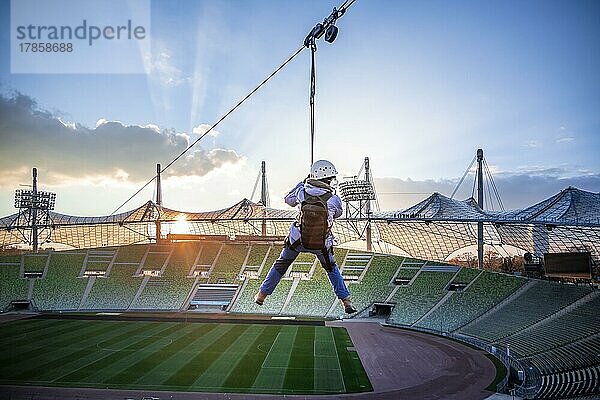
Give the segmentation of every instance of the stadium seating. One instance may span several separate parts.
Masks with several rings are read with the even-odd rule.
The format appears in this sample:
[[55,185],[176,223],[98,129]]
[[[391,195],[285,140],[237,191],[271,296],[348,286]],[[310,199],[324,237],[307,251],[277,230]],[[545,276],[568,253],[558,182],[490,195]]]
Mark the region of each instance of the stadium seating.
[[172,246],[172,254],[162,276],[158,277],[150,277],[138,298],[130,304],[130,309],[178,310],[181,309],[193,286],[194,278],[187,276],[200,248],[195,243],[179,243]]
[[165,271],[165,276],[187,276],[201,248],[201,244],[197,242],[182,242],[174,245],[173,251],[167,267]]
[[20,256],[19,259],[19,263],[9,264],[7,263],[14,260],[2,256],[1,260],[3,265],[0,265],[0,311],[4,310],[14,300],[23,300],[27,298],[27,280],[20,277]]
[[49,255],[49,253],[41,253],[37,254],[24,254],[23,257],[24,273],[40,272],[44,272],[45,268]]
[[510,336],[504,338],[498,342],[504,346],[509,345],[513,351],[517,353],[521,356],[527,356],[548,351],[566,344],[580,340],[593,335],[597,335],[600,331],[600,318],[598,318],[598,310],[600,310],[600,295],[593,293],[581,303],[563,313],[546,319],[526,330],[518,332]]
[[256,244],[252,244],[250,252],[246,264],[248,266],[255,266],[259,267],[261,266],[268,251],[271,246],[270,245]]
[[292,285],[292,280],[281,280],[279,284],[271,296],[268,296],[264,304],[260,306],[254,303],[254,296],[259,289],[259,288],[263,280],[247,279],[246,284],[243,291],[234,304],[231,310],[233,312],[259,314],[271,314],[276,315],[280,313]]
[[104,248],[100,249],[88,249],[85,259],[85,271],[99,271],[106,272],[108,269],[113,259],[116,255],[118,251],[118,248]]
[[513,276],[489,272],[484,272],[463,292],[455,292],[442,304],[432,313],[417,323],[416,326],[423,328],[434,330],[453,331],[463,326],[479,316],[506,298],[527,281],[525,279],[519,278]]
[[600,394],[600,365],[596,364],[584,368],[550,374],[542,377],[542,387],[536,398],[543,399],[573,399],[577,398],[586,399],[597,399]]
[[600,332],[596,334],[565,345],[536,354],[525,358],[531,362],[544,374],[549,374],[560,371],[574,370],[584,368],[590,365],[600,365]]
[[115,262],[118,263],[128,263],[139,264],[147,251],[148,245],[130,245],[128,246],[123,246],[119,248]]
[[[324,317],[331,306],[336,297],[333,291],[327,273],[317,260],[315,271],[310,280],[300,280],[287,307],[283,311],[284,314],[294,315],[315,316]],[[346,250],[336,250],[336,261],[341,262],[345,258]],[[311,256],[313,260],[315,256]]]
[[389,322],[394,324],[403,325],[411,325],[425,314],[443,298],[446,293],[444,288],[455,274],[450,272],[421,272],[416,278],[410,286],[399,286],[391,301],[396,303],[390,316]]
[[485,317],[466,327],[459,332],[473,336],[492,342],[500,339],[523,329],[547,317],[590,293],[590,288],[540,281],[534,281],[532,285],[528,287],[516,298],[497,311],[489,313]]
[[480,274],[481,270],[470,268],[461,268],[461,269],[456,276],[452,281],[452,283],[456,283],[469,284],[476,276]]
[[120,265],[118,264],[113,266],[108,277],[96,277],[93,287],[81,309],[102,310],[124,310],[128,308],[132,301],[143,279],[134,276],[137,269],[137,265]]
[[[349,283],[348,287],[355,305],[358,310],[364,309],[374,302],[384,302],[395,286],[389,284],[398,268],[403,261],[403,257],[393,256],[375,255],[365,275],[360,283]],[[329,317],[340,317],[345,315],[340,303],[336,302],[334,308],[326,315]]]
[[415,276],[418,271],[418,269],[410,268],[400,268],[397,273],[395,277],[395,278],[402,279],[406,279],[410,280],[411,279]]
[[76,310],[79,306],[85,289],[87,284],[87,278],[78,278],[86,254],[82,252],[54,252],[50,254],[50,262],[46,276],[42,279],[36,279],[33,294],[33,298],[37,307],[41,310]]
[[249,251],[249,246],[246,244],[227,244],[223,246],[223,248],[207,283],[239,283],[238,276],[244,261]]
[[159,271],[162,269],[168,258],[169,253],[148,253],[144,261],[142,266],[142,270],[154,270]]

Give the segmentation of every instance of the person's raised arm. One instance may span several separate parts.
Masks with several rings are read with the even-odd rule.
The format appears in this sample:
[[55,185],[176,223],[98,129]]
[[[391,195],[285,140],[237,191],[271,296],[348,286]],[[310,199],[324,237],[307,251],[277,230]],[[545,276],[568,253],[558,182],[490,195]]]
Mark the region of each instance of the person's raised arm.
[[299,189],[303,187],[304,183],[305,182],[301,181],[284,197],[284,200],[289,206],[294,207],[298,205],[299,204],[298,197],[297,199]]

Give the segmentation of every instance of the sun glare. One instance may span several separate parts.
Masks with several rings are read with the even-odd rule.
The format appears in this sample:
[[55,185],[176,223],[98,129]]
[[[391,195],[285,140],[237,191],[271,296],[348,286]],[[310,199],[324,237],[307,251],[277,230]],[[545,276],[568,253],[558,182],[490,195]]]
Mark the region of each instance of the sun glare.
[[180,214],[176,219],[176,220],[171,226],[171,228],[170,233],[179,234],[185,234],[190,233],[190,225],[186,218],[185,214]]

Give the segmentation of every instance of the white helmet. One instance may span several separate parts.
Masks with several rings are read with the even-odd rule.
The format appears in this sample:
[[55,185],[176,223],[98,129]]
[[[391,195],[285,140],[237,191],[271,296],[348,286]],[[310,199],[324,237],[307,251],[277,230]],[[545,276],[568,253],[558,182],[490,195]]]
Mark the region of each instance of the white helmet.
[[314,179],[322,179],[331,177],[335,177],[337,175],[337,171],[334,165],[330,161],[324,160],[319,160],[314,162],[310,170],[310,177]]

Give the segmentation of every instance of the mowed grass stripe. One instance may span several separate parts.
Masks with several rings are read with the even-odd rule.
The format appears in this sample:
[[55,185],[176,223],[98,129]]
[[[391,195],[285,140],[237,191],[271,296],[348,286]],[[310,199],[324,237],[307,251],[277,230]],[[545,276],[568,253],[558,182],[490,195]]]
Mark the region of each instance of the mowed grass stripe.
[[317,327],[315,331],[314,372],[315,379],[314,384],[315,391],[320,392],[345,392],[343,377],[336,349],[336,344],[332,332],[332,328],[328,327]]
[[291,352],[290,358],[283,385],[283,389],[293,392],[309,392],[313,391],[314,375],[314,349],[315,327],[311,326],[303,326],[298,328],[294,343]]
[[[22,364],[30,365],[37,364],[37,359],[46,357],[53,351],[63,352],[83,337],[85,338],[98,332],[99,328],[95,323],[88,324],[61,335],[20,346],[17,348],[9,348],[8,353],[8,358],[0,357],[0,365],[11,365],[14,369],[19,369]],[[105,327],[99,332],[107,332],[113,327]],[[4,346],[1,346],[2,353],[5,354]]]
[[189,343],[180,348],[176,349],[177,352],[163,360],[151,370],[140,376],[135,384],[144,387],[156,387],[169,388],[182,390],[176,383],[168,387],[165,383],[169,378],[176,376],[178,370],[185,364],[191,361],[194,357],[205,349],[210,347],[221,337],[234,327],[228,324],[207,324],[210,329],[201,331],[198,336]]
[[45,329],[50,326],[60,324],[63,320],[30,319],[24,319],[22,320],[12,321],[0,324],[0,330],[2,337],[1,343],[10,340],[25,334],[32,333],[40,329]]
[[[126,346],[119,351],[106,355],[87,364],[70,373],[55,379],[56,382],[73,383],[80,382],[87,378],[97,370],[111,365],[120,359],[127,356],[129,351],[139,350],[157,339],[152,335],[172,331],[180,328],[176,323],[153,323],[141,332],[147,337],[139,340],[139,336],[133,335],[125,342]],[[100,344],[100,348],[110,348],[103,344]]]
[[252,388],[258,392],[276,393],[280,393],[284,382],[287,368],[289,363],[291,351],[298,330],[298,326],[284,326],[278,334],[264,361]]
[[131,334],[144,328],[137,324],[133,324],[126,322],[121,322],[119,327],[111,326],[102,328],[95,332],[92,336],[73,343],[73,347],[69,347],[61,349],[58,348],[50,352],[43,352],[34,360],[30,360],[29,368],[25,370],[21,370],[16,378],[39,382],[47,382],[51,381],[57,377],[67,373],[80,366],[106,353],[99,350],[98,343],[104,340],[108,343],[114,342],[117,343],[121,340],[128,340]]
[[345,386],[346,391],[351,392],[357,392],[372,391],[373,389],[358,355],[355,351],[348,351],[347,347],[353,346],[350,336],[345,328],[333,327],[332,331],[335,341]]
[[8,342],[0,344],[0,349],[2,349],[0,360],[0,364],[15,362],[15,357],[20,358],[24,358],[29,356],[39,349],[46,347],[49,342],[60,340],[66,334],[73,332],[77,332],[88,327],[83,323],[75,325],[70,325],[70,329],[68,329],[66,333],[54,335],[44,335],[40,338],[32,338],[30,339],[25,337],[18,339],[13,338],[14,342]]
[[40,329],[35,330],[35,332],[28,333],[23,335],[18,335],[17,337],[13,337],[12,346],[18,346],[24,344],[37,342],[39,340],[55,336],[59,336],[64,333],[67,332],[74,327],[81,325],[83,321],[69,320],[67,321],[63,320],[58,323],[54,324],[50,324]]
[[248,329],[248,325],[242,326],[236,325],[232,325],[229,330],[216,340],[209,349],[201,352],[185,364],[175,373],[168,379],[164,382],[166,385],[181,386],[189,388],[198,376],[205,372],[219,355],[221,350],[230,346],[240,334],[242,334]]
[[197,378],[191,386],[193,388],[211,388],[216,391],[220,388],[227,378],[231,369],[236,366],[255,341],[264,331],[265,327],[260,325],[250,325],[250,327],[223,351],[204,373]]
[[192,331],[187,331],[181,335],[171,343],[157,351],[148,355],[115,374],[104,380],[104,383],[115,385],[124,385],[133,383],[141,377],[149,373],[170,357],[177,354],[187,346],[195,339],[202,337],[208,332],[216,327],[217,325],[191,324]]
[[[89,375],[86,379],[86,383],[90,383],[95,384],[100,383],[124,370],[129,368],[133,364],[139,361],[147,355],[151,355],[156,353],[169,344],[174,340],[188,332],[193,328],[189,325],[186,325],[178,323],[164,335],[161,333],[149,336],[146,341],[138,343],[135,349],[118,351],[119,357],[112,360],[112,363],[108,364],[96,369],[93,374]],[[147,335],[138,335],[139,338]]]
[[224,391],[247,391],[251,388],[274,341],[281,329],[281,326],[267,325],[260,336],[256,338],[237,365],[230,371],[229,375],[221,386]]

